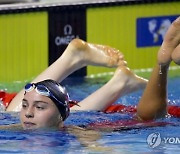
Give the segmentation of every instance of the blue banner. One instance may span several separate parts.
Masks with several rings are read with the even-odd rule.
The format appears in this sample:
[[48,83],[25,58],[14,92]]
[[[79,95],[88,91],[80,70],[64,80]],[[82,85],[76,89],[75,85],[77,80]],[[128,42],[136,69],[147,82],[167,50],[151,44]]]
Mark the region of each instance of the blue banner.
[[171,24],[178,16],[179,15],[175,15],[173,16],[167,16],[151,17],[141,18],[137,18],[136,23],[136,43],[137,47],[146,47],[157,46],[161,45],[164,37],[168,29],[168,28]]

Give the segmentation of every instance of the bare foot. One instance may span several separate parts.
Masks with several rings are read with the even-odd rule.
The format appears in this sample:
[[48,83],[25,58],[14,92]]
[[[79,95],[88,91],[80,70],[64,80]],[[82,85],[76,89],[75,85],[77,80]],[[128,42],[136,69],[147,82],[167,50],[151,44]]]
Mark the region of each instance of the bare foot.
[[114,83],[114,88],[119,86],[120,88],[119,83],[122,84],[123,82],[124,86],[123,84],[124,87],[123,92],[124,93],[123,95],[133,92],[137,90],[143,89],[145,88],[148,81],[148,80],[145,79],[133,73],[129,68],[124,66],[121,66],[117,68],[114,75],[112,79],[115,84]]
[[180,65],[180,43],[175,49],[172,54],[171,57],[172,55],[172,59],[176,64]]
[[[180,65],[180,36],[178,42],[179,45],[176,47],[171,56],[172,60],[177,64]],[[180,35],[180,17],[177,19],[176,20],[174,24],[177,28],[178,29],[176,33],[177,33],[179,37]]]
[[69,57],[73,57],[72,60],[72,62],[80,64],[84,66],[89,65],[94,65],[112,67],[116,67],[120,65],[126,65],[126,63],[123,58],[124,58],[122,53],[118,50],[110,47],[109,46],[101,45],[91,44],[79,39],[75,39],[71,41],[66,50],[67,51],[63,53],[65,54],[67,58],[67,54],[69,54]]
[[161,65],[165,65],[170,63],[172,59],[171,60],[171,55],[174,49],[176,48],[180,41],[180,17],[178,18],[172,23],[167,32],[165,36],[164,40],[160,49],[158,53],[158,63]]

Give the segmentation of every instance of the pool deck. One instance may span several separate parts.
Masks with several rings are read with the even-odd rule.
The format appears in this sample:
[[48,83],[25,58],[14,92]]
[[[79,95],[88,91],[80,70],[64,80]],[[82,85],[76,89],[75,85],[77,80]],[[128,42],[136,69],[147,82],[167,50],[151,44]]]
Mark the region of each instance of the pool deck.
[[128,2],[139,1],[137,0],[105,0],[50,0],[52,1],[44,0],[46,1],[38,0],[0,0],[0,10],[8,10],[21,9],[36,8],[49,7],[60,6],[77,5],[95,4],[106,3],[111,3],[124,2]]
[[0,12],[5,11],[21,10],[28,9],[32,9],[39,8],[37,9],[44,8],[54,7],[61,6],[76,6],[74,5],[81,6],[88,6],[96,5],[104,4],[101,6],[108,5],[112,5],[123,4],[121,5],[129,4],[146,3],[168,2],[179,1],[177,0],[156,0],[152,0],[148,1],[144,0],[0,0]]

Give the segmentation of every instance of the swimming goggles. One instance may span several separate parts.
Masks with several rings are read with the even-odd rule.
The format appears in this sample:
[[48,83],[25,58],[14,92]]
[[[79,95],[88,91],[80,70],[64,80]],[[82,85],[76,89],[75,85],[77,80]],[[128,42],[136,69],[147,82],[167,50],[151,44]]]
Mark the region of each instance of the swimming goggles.
[[33,83],[29,83],[25,85],[25,93],[28,92],[29,92],[35,89],[36,92],[41,95],[46,96],[53,100],[54,100],[64,106],[65,104],[58,100],[50,91],[47,87],[43,85],[38,85],[37,83],[37,85]]

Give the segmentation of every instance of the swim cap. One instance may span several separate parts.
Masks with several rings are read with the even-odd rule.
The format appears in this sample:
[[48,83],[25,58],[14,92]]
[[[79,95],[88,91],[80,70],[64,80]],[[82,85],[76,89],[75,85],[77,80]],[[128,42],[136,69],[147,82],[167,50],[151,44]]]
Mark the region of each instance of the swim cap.
[[[32,83],[33,86],[33,84],[35,85],[34,89],[35,88],[37,87],[37,92],[39,87],[44,87],[43,86],[48,89],[50,93],[50,95],[45,95],[46,96],[50,98],[54,103],[57,107],[62,117],[63,121],[69,116],[70,109],[69,104],[69,96],[65,88],[61,86],[58,82],[54,81],[55,80],[47,79],[49,80],[45,80],[35,83]],[[41,92],[41,89],[42,89],[43,92],[43,89],[44,88],[41,88],[39,88],[40,90]],[[25,90],[26,92],[26,87],[28,84],[25,86]],[[43,95],[44,95],[44,94],[40,92],[38,92]]]

